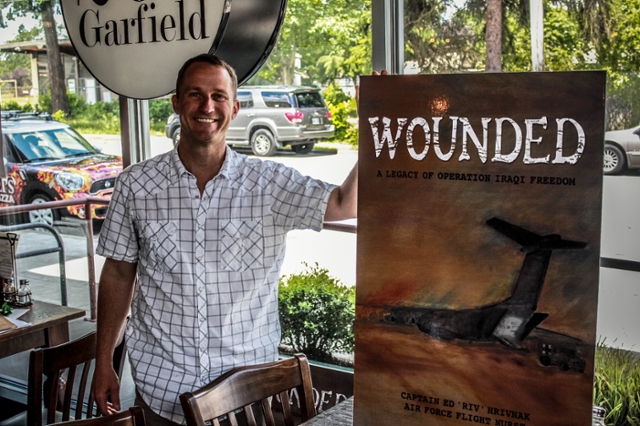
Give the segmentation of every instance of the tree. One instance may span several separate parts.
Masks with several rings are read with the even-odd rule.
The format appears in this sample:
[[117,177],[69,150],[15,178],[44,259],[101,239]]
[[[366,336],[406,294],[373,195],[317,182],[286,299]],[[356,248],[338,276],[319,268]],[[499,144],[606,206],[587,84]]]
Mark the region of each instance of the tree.
[[486,42],[486,72],[502,72],[502,0],[487,0],[486,13],[486,30],[485,34]]
[[8,7],[7,18],[11,20],[18,16],[25,16],[29,14],[39,15],[42,20],[47,48],[47,55],[53,111],[62,111],[67,115],[69,112],[69,103],[66,90],[64,71],[60,49],[58,43],[57,29],[54,17],[54,0],[26,0],[24,1],[14,2],[10,3]]
[[[16,79],[13,75],[18,69],[26,69],[28,73],[30,66],[30,55],[23,53],[2,53],[0,56],[0,75],[2,79]],[[36,39],[42,32],[41,28],[36,27],[30,30],[25,29],[24,25],[20,25],[17,36],[13,39],[9,41],[10,43]],[[30,74],[29,74],[27,79],[18,83],[19,86],[24,85],[31,85]],[[18,71],[19,74],[24,71]]]
[[482,62],[476,42],[477,32],[473,18],[466,10],[460,9],[451,15],[452,2],[448,0],[406,0],[405,5],[405,60],[414,62],[421,73],[447,73],[470,69],[476,69]]
[[354,77],[364,73],[368,74],[371,68],[370,25],[370,2],[363,0],[333,0],[329,2],[322,0],[289,0],[285,20],[276,46],[267,61],[253,81],[260,79],[281,84],[293,84],[296,73],[299,73],[303,84],[311,85],[325,84],[337,77]]

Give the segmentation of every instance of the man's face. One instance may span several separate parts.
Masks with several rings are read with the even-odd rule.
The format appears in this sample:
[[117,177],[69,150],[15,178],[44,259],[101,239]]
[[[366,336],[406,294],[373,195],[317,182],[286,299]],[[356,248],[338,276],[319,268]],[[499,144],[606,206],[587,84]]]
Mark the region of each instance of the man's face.
[[237,116],[240,105],[236,99],[229,74],[224,68],[205,63],[194,63],[185,72],[183,83],[179,90],[180,97],[173,95],[172,100],[174,111],[180,115],[181,129],[181,142],[194,143],[199,145],[224,144],[227,130],[231,120]]

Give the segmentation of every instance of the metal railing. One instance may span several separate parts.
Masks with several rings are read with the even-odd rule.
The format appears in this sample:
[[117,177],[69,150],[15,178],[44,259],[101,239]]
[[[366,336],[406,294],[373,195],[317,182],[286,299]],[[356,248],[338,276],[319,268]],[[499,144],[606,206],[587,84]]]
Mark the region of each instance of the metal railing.
[[[89,320],[94,321],[97,319],[97,298],[96,283],[95,260],[95,252],[93,242],[93,222],[90,215],[92,205],[100,205],[107,206],[111,199],[90,196],[82,199],[74,200],[53,201],[37,204],[31,204],[9,207],[0,208],[0,216],[7,216],[17,214],[26,213],[33,211],[47,209],[64,208],[72,206],[84,205],[85,215],[84,221],[86,224],[86,243],[88,263],[88,274],[90,301],[90,316]],[[63,306],[67,302],[63,298]],[[63,244],[61,239],[59,239],[59,244]],[[65,294],[66,292],[66,277],[65,279]],[[24,225],[14,225],[18,227]]]
[[[64,243],[60,234],[57,230],[50,225],[46,224],[29,223],[15,225],[5,226],[0,225],[0,231],[5,232],[10,232],[31,229],[36,229],[41,228],[52,234],[57,243],[57,247],[51,247],[19,253],[15,253],[15,260],[38,256],[46,254],[58,253],[59,258],[60,278],[61,306],[68,306],[67,284],[66,275],[66,258],[65,254]],[[13,265],[15,270],[16,265]]]

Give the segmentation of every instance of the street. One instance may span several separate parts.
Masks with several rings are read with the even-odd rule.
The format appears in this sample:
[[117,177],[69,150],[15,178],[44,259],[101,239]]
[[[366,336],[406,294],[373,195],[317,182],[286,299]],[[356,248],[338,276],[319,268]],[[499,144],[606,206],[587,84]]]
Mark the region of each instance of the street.
[[[640,202],[640,176],[634,172],[623,176],[606,176],[604,182],[601,258],[640,261]],[[640,329],[635,326],[640,320],[640,272],[601,267],[598,318],[598,336],[609,345],[640,351]],[[331,231],[293,231],[287,237],[287,252],[282,272],[285,276],[305,269],[304,262],[328,269],[329,274],[349,286],[356,285],[356,234]],[[339,185],[357,161],[357,150],[336,149],[316,149],[311,155],[297,155],[288,150],[280,152],[269,160],[278,161],[296,168],[304,174],[320,178]],[[89,308],[88,266],[84,233],[77,222],[59,227],[65,243],[69,301],[70,306]],[[60,270],[57,256],[52,254],[18,261],[19,272],[31,279],[35,299],[60,301],[59,278]],[[53,244],[53,238],[40,232],[28,232],[23,234],[20,243],[20,252]],[[106,153],[119,154],[119,136],[95,136],[87,135],[88,139]],[[152,155],[171,149],[171,141],[163,137],[151,137]],[[104,260],[96,256],[96,276],[98,276]]]

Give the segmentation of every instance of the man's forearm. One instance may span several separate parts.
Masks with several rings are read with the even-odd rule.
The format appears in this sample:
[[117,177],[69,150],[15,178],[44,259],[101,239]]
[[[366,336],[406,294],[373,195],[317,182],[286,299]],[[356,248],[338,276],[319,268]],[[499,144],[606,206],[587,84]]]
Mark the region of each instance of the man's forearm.
[[136,264],[115,261],[107,258],[99,282],[98,303],[97,332],[97,363],[105,362],[110,364],[117,341],[129,311],[132,299],[136,273]]
[[331,194],[325,215],[325,221],[335,221],[353,218],[357,217],[357,197],[358,175],[358,165],[356,164],[347,177],[341,186],[337,187]]

